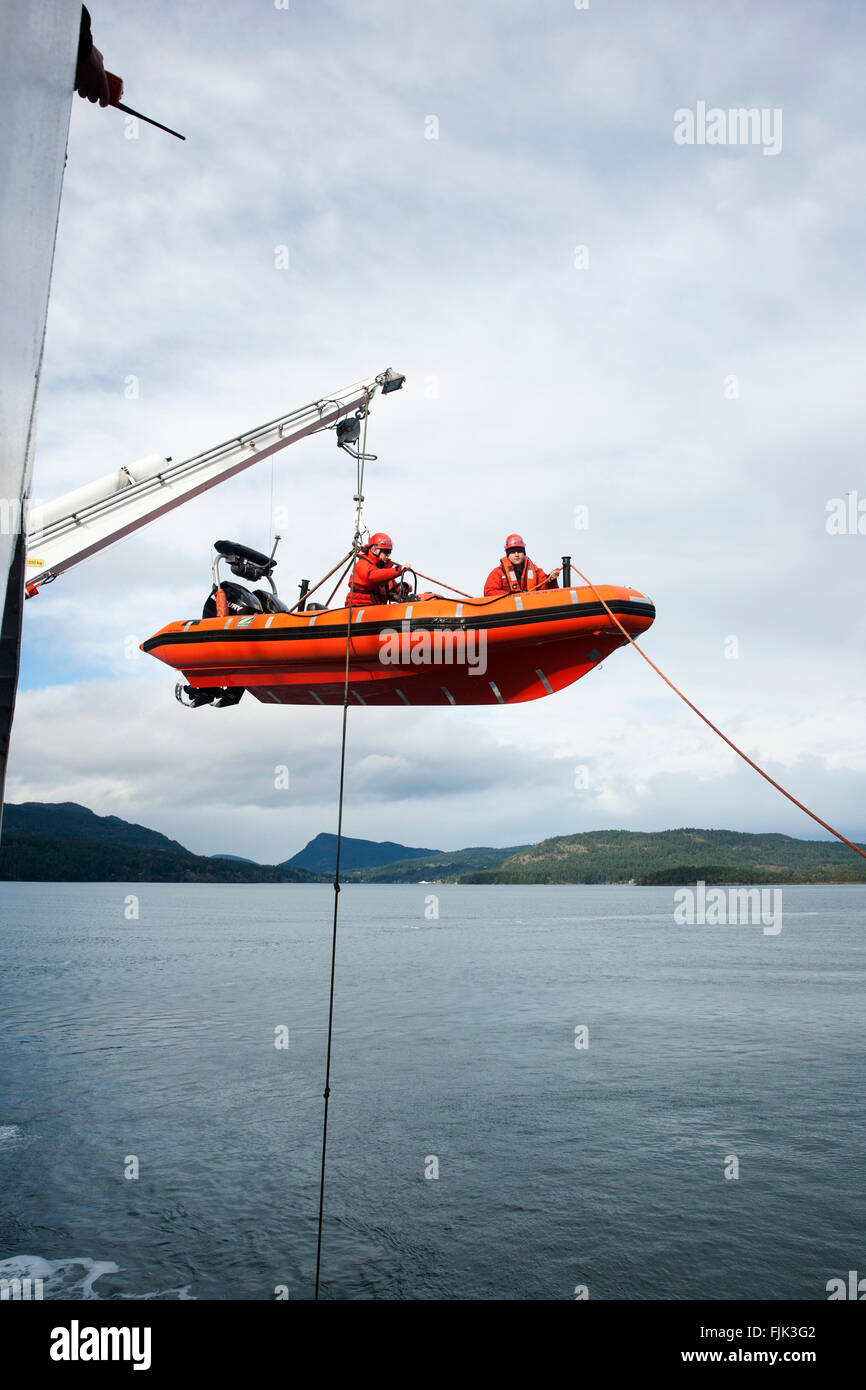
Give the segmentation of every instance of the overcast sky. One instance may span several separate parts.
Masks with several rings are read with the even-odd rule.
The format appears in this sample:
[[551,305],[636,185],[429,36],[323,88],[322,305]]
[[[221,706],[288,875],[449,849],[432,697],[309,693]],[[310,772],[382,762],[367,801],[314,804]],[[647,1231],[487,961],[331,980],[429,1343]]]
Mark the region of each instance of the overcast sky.
[[[651,595],[659,614],[644,647],[700,707],[796,795],[849,836],[866,841],[864,534],[828,534],[828,503],[854,491],[864,502],[864,10],[858,4],[641,2],[385,0],[235,0],[94,4],[94,37],[132,106],[186,133],[184,144],[143,124],[132,140],[123,115],[75,100],[42,381],[34,496],[43,501],[153,451],[181,459],[391,364],[408,375],[405,391],[378,402],[371,418],[366,520],[394,536],[396,557],[475,593],[514,529],[546,569],[568,552],[594,581],[629,585]],[[24,662],[7,792],[9,800],[70,800],[158,828],[199,853],[232,852],[274,863],[335,826],[340,711],[264,706],[247,696],[235,710],[185,710],[173,700],[174,674],[136,646],[168,621],[197,615],[210,583],[211,541],[225,535],[264,548],[272,531],[270,462],[74,569],[26,606]],[[514,844],[587,829],[711,826],[819,837],[822,832],[738,760],[631,651],[616,652],[584,680],[552,698],[503,709],[350,711],[346,833],[436,848]],[[353,467],[325,433],[283,453],[274,472],[283,595],[325,572],[351,544]],[[774,142],[678,144],[674,113],[698,107],[763,109]],[[575,529],[575,508],[588,507],[589,529]],[[289,790],[274,787],[279,765],[289,767]]]

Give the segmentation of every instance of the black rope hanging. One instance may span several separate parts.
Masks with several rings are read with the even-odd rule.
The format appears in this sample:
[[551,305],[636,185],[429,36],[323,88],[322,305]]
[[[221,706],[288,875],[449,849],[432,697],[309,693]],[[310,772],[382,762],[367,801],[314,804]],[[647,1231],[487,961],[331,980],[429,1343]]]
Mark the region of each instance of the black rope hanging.
[[338,804],[337,843],[336,848],[328,1023],[321,1162],[314,1300],[319,1300],[328,1123],[330,1092],[334,1007],[342,829],[344,797],[351,632],[355,586],[355,565],[360,549],[362,525],[363,487],[369,402],[369,395],[364,407],[362,444],[358,455],[355,529],[352,548],[352,574],[347,625]]

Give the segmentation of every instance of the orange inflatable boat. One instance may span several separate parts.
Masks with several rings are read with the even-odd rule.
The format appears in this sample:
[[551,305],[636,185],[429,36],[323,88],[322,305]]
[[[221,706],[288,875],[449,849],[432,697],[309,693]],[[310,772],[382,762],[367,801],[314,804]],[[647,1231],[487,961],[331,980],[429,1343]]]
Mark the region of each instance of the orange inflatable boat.
[[[521,702],[549,696],[578,680],[626,641],[591,588],[572,587],[460,601],[439,597],[352,609],[349,651],[349,701],[364,706],[495,705]],[[171,623],[142,644],[142,649],[183,674],[187,684],[176,691],[185,704],[236,704],[245,689],[267,704],[338,705],[343,703],[349,611],[346,607],[287,612],[277,599],[269,601],[275,611],[238,612]],[[597,591],[632,637],[644,633],[654,621],[655,607],[646,596],[630,588],[599,586]],[[260,589],[256,602],[262,607],[271,597]],[[236,585],[223,585],[243,595],[249,592]]]

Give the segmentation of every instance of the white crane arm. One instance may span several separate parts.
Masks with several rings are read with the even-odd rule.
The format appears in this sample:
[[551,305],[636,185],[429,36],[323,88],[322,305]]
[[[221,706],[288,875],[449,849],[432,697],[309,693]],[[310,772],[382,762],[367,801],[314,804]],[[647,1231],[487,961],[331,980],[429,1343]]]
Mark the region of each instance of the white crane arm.
[[27,552],[27,595],[32,596],[40,587],[78,563],[220,483],[307,436],[332,425],[355,410],[366,407],[379,387],[385,394],[400,387],[404,378],[391,369],[362,381],[221,444],[177,465],[157,454],[117,470],[42,507],[31,509],[28,519]]

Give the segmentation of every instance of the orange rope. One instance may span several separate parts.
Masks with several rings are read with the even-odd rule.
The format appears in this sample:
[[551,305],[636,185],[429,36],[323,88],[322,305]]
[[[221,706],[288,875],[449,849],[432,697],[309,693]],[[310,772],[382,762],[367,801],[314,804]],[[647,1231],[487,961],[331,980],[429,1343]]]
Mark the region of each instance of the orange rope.
[[[497,593],[491,596],[483,597],[474,596],[416,570],[412,570],[418,579],[425,579],[438,587],[444,588],[468,600],[478,607],[486,606],[500,601],[504,597],[508,597],[507,593]],[[528,592],[537,592],[533,590]]]
[[343,582],[354,559],[354,555],[345,567],[325,603],[324,608],[328,609],[337,591]]
[[425,579],[438,587],[444,588],[465,598],[471,599],[474,597],[450,585],[426,575],[416,570],[415,571],[416,578]]
[[589,579],[574,565],[574,570],[594,593],[616,625],[635,649],[671,689],[730,747],[746,762],[778,791],[796,806],[839,840],[865,859],[866,852],[860,848],[810,810],[765,772],[704,715],[663,673],[638,645],[621,624]]
[[[307,599],[313,595],[340,567],[344,562],[353,558],[354,552],[349,552],[320,580],[311,588],[309,588],[303,598],[298,600],[292,607],[288,609],[288,613],[292,613],[299,610],[301,603],[306,603]],[[334,590],[338,589],[340,581],[339,581]]]
[[[680,691],[638,645],[626,630],[592,583],[576,566],[572,565],[573,570],[593,592],[615,624],[639,654],[661,678],[708,727],[716,734],[739,756],[772,786],[823,828],[862,857],[866,859],[866,852],[818,816],[778,783],[729,738]],[[478,607],[499,601],[504,596],[500,594],[487,598],[477,598],[416,570],[416,576],[468,599]],[[337,565],[325,579],[335,572]]]

